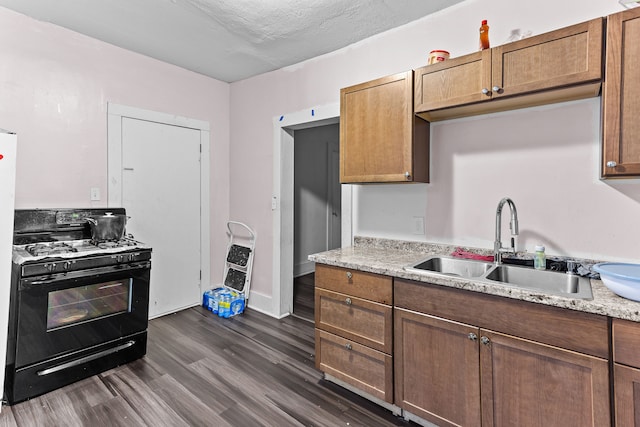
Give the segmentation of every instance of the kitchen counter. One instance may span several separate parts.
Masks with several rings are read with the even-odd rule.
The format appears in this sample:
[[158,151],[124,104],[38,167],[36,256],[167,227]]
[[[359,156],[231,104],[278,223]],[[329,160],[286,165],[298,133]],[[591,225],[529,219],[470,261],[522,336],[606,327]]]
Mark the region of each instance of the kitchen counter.
[[[414,273],[404,270],[404,266],[432,255],[449,255],[458,247],[449,245],[356,237],[354,246],[310,255],[309,260],[318,263],[390,276],[505,297],[542,304],[640,322],[640,303],[620,297],[613,293],[599,280],[591,279],[593,300],[573,299],[500,284],[493,284],[460,277],[452,277],[426,271],[422,274]],[[464,248],[463,250],[486,254],[492,251]]]

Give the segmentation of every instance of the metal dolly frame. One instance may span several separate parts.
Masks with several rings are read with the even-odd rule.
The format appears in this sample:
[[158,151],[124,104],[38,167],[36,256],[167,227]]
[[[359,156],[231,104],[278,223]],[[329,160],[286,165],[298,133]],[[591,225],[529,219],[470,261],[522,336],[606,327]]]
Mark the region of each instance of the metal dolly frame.
[[227,255],[225,261],[223,279],[223,287],[229,290],[243,293],[246,301],[249,297],[252,269],[256,238],[256,233],[248,226],[242,222],[232,221],[228,221],[227,224],[229,239],[227,250]]

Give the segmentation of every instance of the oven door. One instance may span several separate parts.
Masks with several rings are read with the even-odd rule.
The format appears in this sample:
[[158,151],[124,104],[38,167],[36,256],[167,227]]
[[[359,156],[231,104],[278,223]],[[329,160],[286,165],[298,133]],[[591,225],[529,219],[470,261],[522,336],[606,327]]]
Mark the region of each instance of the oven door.
[[33,278],[24,278],[19,281],[18,296],[16,349],[15,369],[17,369],[73,352],[91,347],[142,331],[146,331],[148,322],[148,313],[150,262],[142,262]]

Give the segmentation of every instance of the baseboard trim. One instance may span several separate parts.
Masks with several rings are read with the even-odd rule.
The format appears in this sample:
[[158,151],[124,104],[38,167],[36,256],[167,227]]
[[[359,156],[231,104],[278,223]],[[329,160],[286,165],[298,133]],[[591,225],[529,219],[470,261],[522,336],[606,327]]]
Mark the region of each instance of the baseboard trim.
[[309,274],[315,272],[315,262],[311,261],[305,261],[303,262],[295,265],[294,268],[294,278],[295,278]]

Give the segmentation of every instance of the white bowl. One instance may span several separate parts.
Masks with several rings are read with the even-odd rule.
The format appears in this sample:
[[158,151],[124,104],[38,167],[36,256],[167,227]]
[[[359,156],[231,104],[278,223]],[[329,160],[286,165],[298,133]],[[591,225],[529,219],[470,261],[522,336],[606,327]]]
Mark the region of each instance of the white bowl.
[[602,281],[611,291],[620,296],[628,299],[640,302],[640,264],[614,263],[600,263],[593,266],[593,270],[599,273]]

